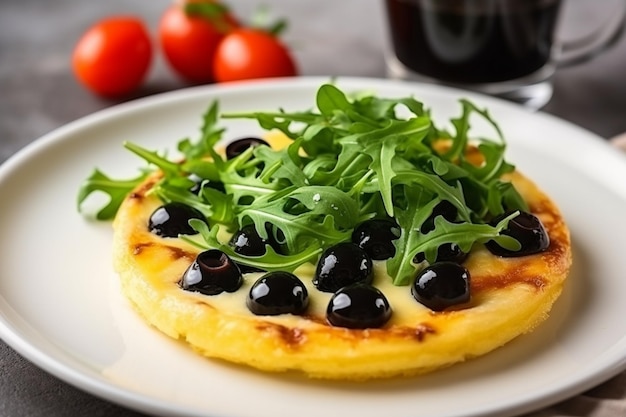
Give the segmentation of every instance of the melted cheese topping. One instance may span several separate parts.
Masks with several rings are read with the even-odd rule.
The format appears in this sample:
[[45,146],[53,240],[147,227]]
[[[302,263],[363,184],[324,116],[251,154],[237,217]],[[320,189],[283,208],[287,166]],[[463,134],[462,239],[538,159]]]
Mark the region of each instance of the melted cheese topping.
[[391,320],[380,329],[347,329],[326,324],[325,313],[331,294],[318,291],[312,284],[314,265],[304,265],[295,272],[307,287],[310,299],[309,310],[303,315],[256,316],[247,309],[245,302],[250,286],[262,274],[247,274],[243,286],[236,292],[210,296],[182,290],[177,283],[200,250],[183,240],[157,237],[147,230],[148,218],[162,202],[148,193],[157,177],[152,177],[130,194],[120,209],[114,223],[114,264],[120,275],[122,291],[146,320],[167,335],[184,341],[203,355],[249,365],[267,371],[299,370],[312,377],[358,380],[426,372],[484,354],[531,330],[544,320],[560,293],[571,263],[569,232],[556,206],[530,181],[517,172],[509,176],[536,216],[542,220],[550,237],[550,247],[541,254],[517,258],[500,258],[492,255],[480,245],[473,249],[465,263],[470,273],[471,302],[440,312],[434,312],[415,301],[408,286],[394,286],[385,271],[384,262],[375,262],[374,284],[385,294],[392,308]]

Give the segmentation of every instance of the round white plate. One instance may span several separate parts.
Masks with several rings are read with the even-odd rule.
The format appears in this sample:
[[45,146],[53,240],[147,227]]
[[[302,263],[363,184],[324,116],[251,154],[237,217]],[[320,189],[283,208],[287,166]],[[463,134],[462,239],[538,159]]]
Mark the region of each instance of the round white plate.
[[[623,253],[626,241],[626,159],[598,137],[548,115],[531,113],[502,101],[439,87],[372,79],[339,78],[338,85],[348,91],[367,91],[386,96],[415,96],[433,110],[433,117],[442,123],[461,112],[457,100],[463,95],[490,109],[509,141],[508,159],[541,185],[558,202],[572,230],[575,258],[572,274],[548,321],[533,332],[484,357],[432,374],[417,378],[357,384],[316,382],[289,375],[271,375],[202,358],[143,324],[120,295],[111,265],[111,224],[87,220],[76,211],[76,196],[79,185],[96,166],[117,179],[133,177],[144,162],[121,147],[122,141],[129,140],[155,150],[174,150],[176,142],[185,137],[196,138],[203,111],[217,98],[223,111],[305,109],[313,106],[315,91],[326,78],[300,78],[188,89],[139,100],[102,111],[57,130],[28,146],[0,167],[0,248],[0,337],[33,363],[79,388],[109,400],[148,413],[167,415],[229,417],[266,417],[282,415],[305,417],[358,415],[362,417],[427,416],[431,417],[510,416],[539,408],[589,389],[626,368],[626,257]],[[259,133],[255,122],[229,121],[227,138]]]

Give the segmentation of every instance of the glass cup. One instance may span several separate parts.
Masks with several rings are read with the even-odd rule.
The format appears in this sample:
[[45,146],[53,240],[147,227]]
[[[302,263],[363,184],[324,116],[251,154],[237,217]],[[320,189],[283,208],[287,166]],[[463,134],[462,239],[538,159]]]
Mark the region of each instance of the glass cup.
[[385,56],[388,76],[392,78],[423,81],[447,85],[502,97],[536,109],[543,107],[552,97],[551,79],[557,67],[571,65],[588,60],[619,37],[623,29],[626,12],[626,2],[620,2],[618,9],[603,24],[583,38],[567,41],[559,38],[558,29],[564,1],[558,0],[385,0],[391,44]]

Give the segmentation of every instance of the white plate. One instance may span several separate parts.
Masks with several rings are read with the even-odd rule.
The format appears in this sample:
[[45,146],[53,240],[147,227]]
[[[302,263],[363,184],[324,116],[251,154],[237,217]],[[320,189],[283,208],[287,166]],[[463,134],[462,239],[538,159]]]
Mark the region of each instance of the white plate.
[[[626,223],[622,217],[626,211],[626,160],[602,140],[577,127],[543,114],[532,114],[516,106],[493,99],[438,87],[370,79],[338,79],[341,89],[366,90],[387,96],[415,95],[433,109],[434,117],[441,122],[459,113],[458,99],[462,94],[489,108],[509,139],[509,159],[541,185],[561,207],[572,231],[575,257],[573,273],[549,320],[535,331],[486,356],[432,375],[411,379],[358,384],[312,382],[292,376],[270,375],[202,358],[144,325],[118,293],[110,259],[111,224],[86,221],[75,209],[78,185],[96,166],[115,177],[131,177],[144,162],[122,148],[121,141],[130,140],[156,150],[173,149],[176,142],[186,136],[196,137],[202,113],[213,99],[218,98],[223,111],[311,107],[317,87],[327,79],[307,78],[182,90],[121,105],[84,118],[43,137],[0,166],[0,231],[0,336],[17,351],[42,368],[84,390],[114,402],[148,413],[167,415],[230,417],[259,417],[285,415],[305,417],[358,415],[362,417],[397,416],[461,417],[472,416],[510,416],[539,408],[584,391],[626,368],[626,255]],[[228,136],[235,137],[258,132],[255,122],[230,122]]]

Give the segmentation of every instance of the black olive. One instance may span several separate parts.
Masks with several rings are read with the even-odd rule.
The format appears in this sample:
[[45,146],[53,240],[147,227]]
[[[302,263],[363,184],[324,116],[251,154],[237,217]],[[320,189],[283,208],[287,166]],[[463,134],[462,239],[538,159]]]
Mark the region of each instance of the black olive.
[[388,219],[374,219],[363,222],[354,229],[352,236],[352,242],[356,244],[360,247],[374,260],[384,260],[393,257],[396,251],[393,241],[399,238],[401,233],[400,228],[394,220]]
[[189,219],[198,219],[206,222],[205,216],[198,210],[183,203],[175,202],[170,202],[156,209],[150,216],[148,227],[151,233],[164,237],[177,237],[181,234],[188,235],[198,234],[189,224]]
[[[452,242],[453,243],[447,243],[440,245],[437,249],[437,254],[435,262],[449,261],[461,264],[465,261],[468,255],[466,252],[462,251],[460,247],[457,244]],[[423,252],[420,252],[415,255],[413,262],[417,264],[422,262],[425,260],[425,256]]]
[[244,152],[248,148],[261,145],[270,146],[267,142],[262,139],[254,137],[247,137],[233,141],[227,145],[226,150],[226,155],[227,159],[232,159]]
[[419,302],[434,311],[441,311],[448,307],[468,302],[470,299],[470,276],[469,272],[465,267],[453,262],[438,262],[429,266],[421,271],[416,278],[412,286],[411,291],[414,298]]
[[[545,250],[549,247],[550,241],[549,237],[541,221],[535,216],[527,212],[521,211],[519,215],[510,220],[507,227],[501,233],[501,234],[510,236],[518,240],[522,248],[518,251],[512,251],[499,246],[495,240],[487,241],[486,246],[490,252],[496,255],[504,257],[515,257],[529,255],[541,252]],[[514,212],[507,212],[495,218],[490,224],[495,225],[502,220]]]
[[262,256],[265,252],[265,247],[268,242],[267,240],[262,238],[258,233],[254,225],[250,224],[245,226],[239,230],[231,237],[230,244],[236,253],[246,256]]
[[[231,238],[229,244],[233,247],[235,252],[244,256],[249,256],[251,257],[264,255],[266,251],[266,245],[270,245],[276,253],[282,253],[284,248],[274,239],[271,228],[272,227],[266,226],[266,230],[268,234],[268,239],[262,238],[257,231],[253,223],[243,227],[234,234]],[[240,267],[244,273],[249,272],[258,272],[262,270],[254,267],[244,265],[240,265]]]
[[329,323],[335,326],[358,329],[373,328],[377,328],[382,326],[388,321],[391,316],[391,308],[388,301],[382,292],[371,285],[358,283],[350,285],[342,288],[333,294],[327,308],[327,319]]
[[457,208],[453,204],[446,200],[443,200],[434,207],[433,211],[429,217],[425,220],[420,229],[421,234],[426,234],[435,229],[434,223],[434,219],[438,216],[443,216],[447,220],[451,222],[455,222],[458,212]]
[[212,249],[200,253],[192,264],[188,267],[179,283],[183,290],[196,291],[206,295],[215,295],[224,292],[234,292],[242,285],[243,281],[241,272],[239,268],[226,254],[218,250]]
[[253,314],[258,315],[301,314],[306,310],[309,301],[307,289],[299,278],[291,273],[282,271],[274,271],[266,274],[259,278],[252,286],[249,293],[246,304],[249,309]]
[[275,251],[279,253],[280,245],[273,236],[271,225],[266,225],[266,231],[268,235],[267,239],[261,237],[258,232],[254,224],[250,224],[244,226],[231,237],[230,244],[234,249],[236,253],[246,256],[260,256],[266,253],[265,245],[270,245]]
[[[193,186],[188,190],[197,195],[199,195],[201,190],[206,187],[214,189],[225,193],[225,188],[223,183],[216,181],[206,181],[202,178],[194,174],[191,174],[187,177],[194,182]],[[203,183],[204,180],[204,185]]]
[[350,242],[344,242],[331,247],[323,252],[318,262],[313,283],[318,290],[326,292],[334,292],[344,286],[356,283],[362,283],[371,284],[373,277],[373,264],[371,259],[364,250],[355,244]]

